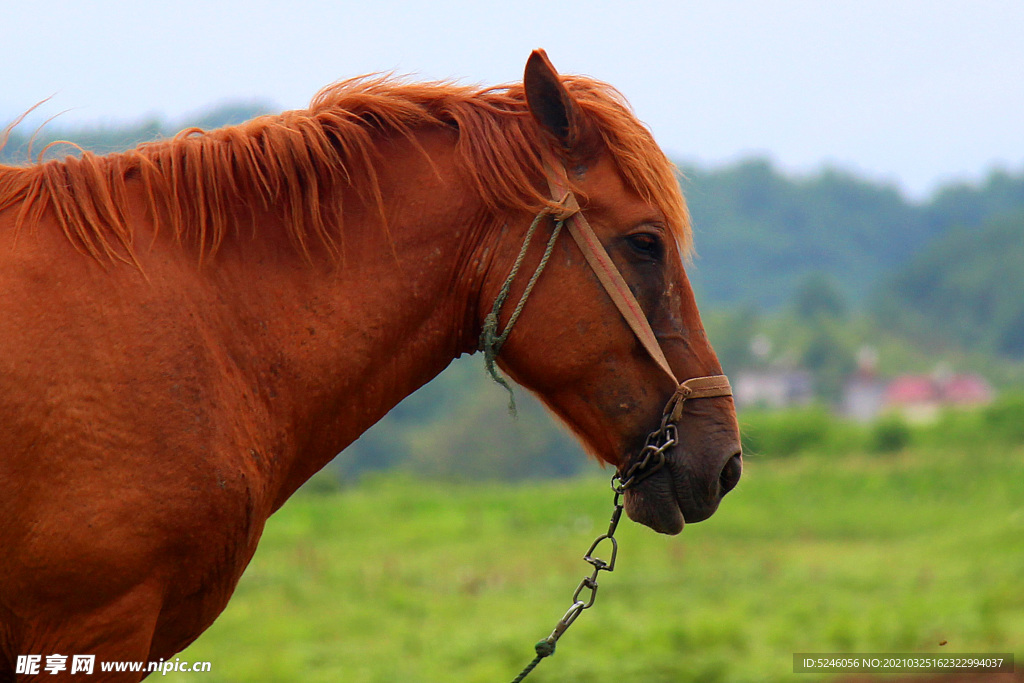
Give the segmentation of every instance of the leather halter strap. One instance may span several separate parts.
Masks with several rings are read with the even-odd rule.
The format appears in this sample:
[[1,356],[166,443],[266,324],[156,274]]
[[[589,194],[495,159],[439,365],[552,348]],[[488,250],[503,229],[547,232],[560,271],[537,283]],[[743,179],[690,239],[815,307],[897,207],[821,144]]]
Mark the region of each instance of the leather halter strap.
[[625,320],[654,361],[676,386],[676,390],[665,409],[665,414],[672,423],[680,419],[684,403],[688,399],[732,396],[732,391],[728,378],[724,375],[691,378],[680,382],[671,367],[640,305],[584,215],[575,196],[561,180],[566,176],[563,168],[560,176],[549,169],[548,180],[552,196],[559,208],[553,212],[555,219],[563,221],[600,282]]

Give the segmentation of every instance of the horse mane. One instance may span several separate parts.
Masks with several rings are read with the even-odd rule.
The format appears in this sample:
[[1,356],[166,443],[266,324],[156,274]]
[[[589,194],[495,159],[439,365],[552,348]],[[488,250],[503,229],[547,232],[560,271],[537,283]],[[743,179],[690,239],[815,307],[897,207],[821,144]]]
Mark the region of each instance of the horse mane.
[[[388,76],[367,76],[339,82],[318,92],[308,109],[258,117],[240,125],[209,131],[188,128],[169,140],[146,143],[128,151],[101,156],[89,152],[21,167],[0,166],[0,211],[17,207],[16,224],[36,223],[49,211],[76,248],[97,258],[134,261],[133,234],[127,213],[129,180],[138,180],[156,229],[169,228],[179,240],[197,243],[201,257],[214,253],[241,216],[279,211],[295,246],[308,256],[313,242],[321,242],[331,253],[340,254],[342,215],[340,189],[350,189],[383,217],[383,202],[378,181],[378,142],[390,135],[404,135],[414,142],[416,131],[441,125],[457,131],[457,150],[482,200],[491,208],[534,211],[552,202],[535,183],[544,161],[552,155],[550,144],[528,112],[522,84],[484,88],[442,82],[416,83]],[[628,186],[664,213],[670,231],[686,251],[691,243],[689,217],[672,165],[618,91],[606,84],[581,76],[562,77]]]

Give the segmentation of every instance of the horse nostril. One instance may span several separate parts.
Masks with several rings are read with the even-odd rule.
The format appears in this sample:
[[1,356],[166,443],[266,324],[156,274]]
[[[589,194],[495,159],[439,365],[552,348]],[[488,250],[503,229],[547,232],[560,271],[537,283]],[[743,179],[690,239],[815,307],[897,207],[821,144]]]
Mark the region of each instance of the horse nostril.
[[721,472],[719,480],[720,486],[720,495],[723,496],[733,489],[737,484],[740,479],[742,471],[742,458],[740,453],[736,453],[726,462]]

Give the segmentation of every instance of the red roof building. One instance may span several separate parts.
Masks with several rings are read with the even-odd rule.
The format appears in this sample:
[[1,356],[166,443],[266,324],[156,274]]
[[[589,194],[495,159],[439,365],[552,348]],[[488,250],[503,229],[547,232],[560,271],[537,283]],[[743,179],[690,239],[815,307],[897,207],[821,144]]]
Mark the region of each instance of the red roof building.
[[883,396],[882,405],[883,410],[892,410],[900,412],[908,419],[914,421],[929,421],[935,419],[943,407],[970,407],[986,405],[994,399],[994,392],[990,384],[982,377],[972,374],[956,374],[939,372],[932,375],[902,375],[891,381],[886,388]]

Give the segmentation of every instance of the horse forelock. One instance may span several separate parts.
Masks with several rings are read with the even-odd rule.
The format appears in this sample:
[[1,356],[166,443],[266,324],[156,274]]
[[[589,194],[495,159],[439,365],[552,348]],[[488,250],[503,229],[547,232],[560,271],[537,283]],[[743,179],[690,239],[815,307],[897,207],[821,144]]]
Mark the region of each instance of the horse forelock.
[[[264,212],[279,212],[296,248],[308,256],[316,242],[338,256],[342,224],[341,190],[350,189],[384,218],[384,204],[379,181],[380,163],[379,143],[382,137],[401,135],[416,144],[416,132],[433,126],[455,129],[459,156],[481,199],[494,210],[534,210],[552,201],[536,181],[552,149],[528,112],[522,84],[483,88],[440,82],[416,83],[388,76],[369,76],[344,81],[321,90],[307,109],[259,117],[240,125],[209,131],[188,128],[169,140],[146,143],[126,152],[98,156],[91,153],[19,167],[0,167],[0,210],[15,209],[18,225],[36,222],[48,211],[77,248],[99,259],[134,260],[134,237],[128,214],[128,182],[137,179],[156,229],[169,228],[179,240],[197,244],[201,258],[216,251],[229,232]],[[691,245],[689,218],[673,166],[614,88],[586,77],[567,76],[563,79],[628,186],[665,215],[669,229],[686,251]]]

